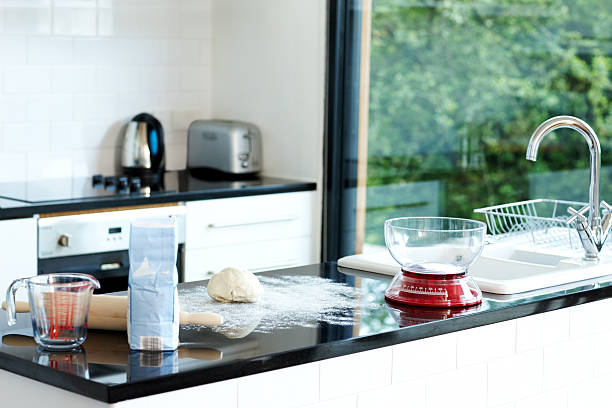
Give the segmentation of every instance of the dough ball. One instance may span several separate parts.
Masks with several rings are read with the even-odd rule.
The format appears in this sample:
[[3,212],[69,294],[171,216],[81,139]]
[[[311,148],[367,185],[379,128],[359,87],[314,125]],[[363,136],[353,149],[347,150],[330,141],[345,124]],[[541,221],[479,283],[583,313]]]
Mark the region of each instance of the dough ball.
[[207,288],[208,293],[213,299],[223,302],[245,302],[249,303],[258,301],[261,297],[263,293],[263,287],[255,275],[247,270],[230,267],[228,267],[215,274],[210,279]]

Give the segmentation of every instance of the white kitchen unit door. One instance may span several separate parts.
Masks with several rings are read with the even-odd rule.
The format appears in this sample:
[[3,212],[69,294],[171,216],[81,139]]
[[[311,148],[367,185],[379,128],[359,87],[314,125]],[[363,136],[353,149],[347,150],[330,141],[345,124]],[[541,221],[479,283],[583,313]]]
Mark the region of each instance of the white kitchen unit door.
[[315,262],[313,234],[313,218],[314,192],[311,191],[219,199],[185,203],[187,207],[184,281],[190,281],[206,279],[224,267],[231,266],[246,268],[255,272],[307,264]]
[[22,219],[17,219],[0,221],[0,243],[2,250],[2,257],[0,257],[0,299],[4,300],[7,288],[13,280],[20,278],[33,276],[37,274],[37,223],[35,218],[26,218]]

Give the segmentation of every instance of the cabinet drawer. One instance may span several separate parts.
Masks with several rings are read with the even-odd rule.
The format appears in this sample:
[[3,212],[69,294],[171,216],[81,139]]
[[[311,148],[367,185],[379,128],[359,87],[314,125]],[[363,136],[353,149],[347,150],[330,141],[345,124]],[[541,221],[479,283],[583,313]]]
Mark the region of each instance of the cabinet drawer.
[[187,209],[186,234],[186,248],[203,248],[212,246],[233,245],[244,243],[302,237],[312,235],[312,205],[314,197],[313,192],[298,192],[278,194],[220,199],[186,203]]
[[284,239],[272,241],[237,245],[185,250],[185,269],[184,278],[185,282],[208,279],[213,274],[224,268],[229,266],[245,268],[252,272],[256,272],[309,264],[314,262],[312,237],[301,237],[303,238]]

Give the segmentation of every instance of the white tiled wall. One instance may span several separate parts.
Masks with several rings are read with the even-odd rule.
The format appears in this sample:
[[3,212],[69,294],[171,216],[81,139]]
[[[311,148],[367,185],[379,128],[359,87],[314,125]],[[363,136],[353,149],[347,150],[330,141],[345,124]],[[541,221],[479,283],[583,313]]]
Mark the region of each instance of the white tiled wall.
[[108,173],[113,173],[121,126],[129,118],[142,111],[151,112],[163,122],[168,146],[167,167],[171,169],[183,168],[186,154],[186,128],[193,119],[210,117],[210,100],[212,31],[211,0],[0,0],[0,181]]
[[[178,401],[213,400],[221,407],[244,408],[270,407],[337,408],[374,408],[396,406],[416,408],[485,408],[534,408],[553,407],[576,408],[610,406],[609,389],[612,379],[612,298],[602,301],[430,338],[228,381],[121,403],[117,406],[146,406],[155,401]],[[193,400],[184,399],[188,394]]]

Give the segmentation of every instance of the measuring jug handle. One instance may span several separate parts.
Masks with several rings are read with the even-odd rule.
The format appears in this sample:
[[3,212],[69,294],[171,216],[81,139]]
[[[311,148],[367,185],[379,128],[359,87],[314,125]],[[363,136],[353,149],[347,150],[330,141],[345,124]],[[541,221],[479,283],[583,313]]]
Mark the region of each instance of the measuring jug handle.
[[28,278],[16,279],[7,289],[6,296],[8,325],[12,326],[16,324],[16,318],[15,295],[16,291],[27,284]]

